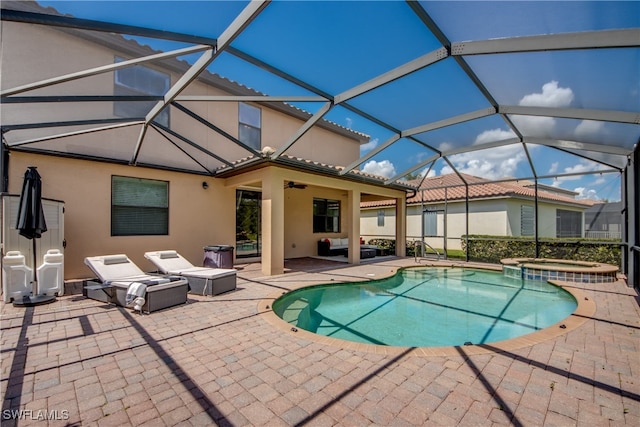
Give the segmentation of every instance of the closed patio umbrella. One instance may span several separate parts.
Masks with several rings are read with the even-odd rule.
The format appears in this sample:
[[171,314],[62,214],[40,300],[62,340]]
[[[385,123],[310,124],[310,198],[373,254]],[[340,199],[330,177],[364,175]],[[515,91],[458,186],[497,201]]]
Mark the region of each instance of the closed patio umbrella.
[[[36,167],[30,166],[25,173],[23,185],[19,203],[16,227],[20,235],[33,241],[33,270],[35,279],[37,270],[36,259],[36,239],[40,238],[47,228],[42,203],[42,181]],[[14,301],[14,305],[33,305],[54,300],[55,296],[37,295],[37,284],[34,279],[33,288],[33,296],[25,296],[22,300]]]

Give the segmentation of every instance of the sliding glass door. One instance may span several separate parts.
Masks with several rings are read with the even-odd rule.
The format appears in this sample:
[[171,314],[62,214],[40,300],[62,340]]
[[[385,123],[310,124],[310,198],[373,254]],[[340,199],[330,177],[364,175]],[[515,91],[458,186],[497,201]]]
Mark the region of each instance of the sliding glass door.
[[261,256],[261,193],[256,191],[244,190],[236,190],[236,258],[253,258]]

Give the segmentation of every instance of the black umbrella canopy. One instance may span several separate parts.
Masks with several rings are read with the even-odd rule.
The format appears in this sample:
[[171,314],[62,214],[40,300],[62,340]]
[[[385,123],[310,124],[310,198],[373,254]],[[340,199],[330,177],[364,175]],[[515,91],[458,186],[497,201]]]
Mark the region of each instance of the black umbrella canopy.
[[20,200],[16,227],[21,235],[29,239],[41,238],[42,233],[47,232],[47,228],[42,205],[42,181],[36,167],[30,166],[25,173],[22,191]]

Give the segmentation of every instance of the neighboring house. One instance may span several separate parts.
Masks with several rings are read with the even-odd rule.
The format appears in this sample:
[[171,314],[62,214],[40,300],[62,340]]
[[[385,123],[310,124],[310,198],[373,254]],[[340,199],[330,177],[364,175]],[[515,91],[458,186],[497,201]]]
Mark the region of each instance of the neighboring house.
[[[143,254],[154,250],[175,249],[196,265],[202,260],[204,245],[235,245],[236,257],[248,261],[261,260],[263,273],[269,275],[284,273],[284,259],[317,255],[317,242],[320,237],[350,237],[350,246],[358,245],[360,233],[359,205],[362,200],[394,198],[403,207],[408,186],[399,185],[384,186],[384,179],[356,171],[340,176],[341,166],[359,159],[360,146],[368,141],[367,136],[322,119],[305,133],[284,155],[274,160],[267,156],[305,125],[311,114],[281,102],[220,102],[186,101],[187,112],[173,105],[158,115],[142,146],[136,147],[141,127],[128,125],[102,131],[72,135],[73,131],[88,129],[96,116],[134,120],[145,115],[158,101],[154,98],[163,95],[191,67],[187,62],[166,58],[160,61],[129,67],[27,92],[28,96],[123,96],[111,102],[6,103],[2,108],[4,192],[19,195],[27,166],[36,166],[43,180],[43,197],[65,202],[65,279],[88,277],[90,272],[82,261],[88,256],[125,253],[142,268],[151,269]],[[2,21],[2,90],[157,53],[148,47],[117,35]],[[205,71],[186,87],[184,95],[226,95],[259,97],[260,93]],[[68,136],[40,140],[42,123],[59,123],[85,119],[86,123],[61,127],[59,132]],[[173,167],[148,167],[160,164],[166,159],[184,159],[185,165],[197,159],[203,170],[199,174]],[[3,7],[42,13],[43,9],[33,2],[3,2]],[[127,95],[149,95],[149,102],[125,102]],[[349,262],[359,263],[359,251],[350,251]],[[140,152],[135,166],[131,164],[131,152]]]
[[612,202],[610,203],[597,203],[585,211],[585,237],[597,239],[622,239],[623,207],[622,202]]
[[[435,248],[461,249],[461,237],[467,234],[502,236],[534,236],[536,231],[535,216],[535,186],[529,181],[492,182],[478,177],[463,175],[468,184],[468,204],[467,199],[467,188],[455,174],[426,178],[417,194],[407,199],[407,241],[418,240],[424,235],[426,243]],[[575,199],[575,193],[538,184],[538,234],[540,238],[573,237],[583,237],[585,211],[593,202]],[[389,200],[361,203],[361,234],[366,241],[374,238],[392,238],[395,227],[395,201]]]

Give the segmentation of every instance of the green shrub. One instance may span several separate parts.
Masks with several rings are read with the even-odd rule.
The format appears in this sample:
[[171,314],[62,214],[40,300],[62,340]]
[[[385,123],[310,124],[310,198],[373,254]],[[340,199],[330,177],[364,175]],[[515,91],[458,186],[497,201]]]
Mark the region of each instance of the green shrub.
[[[568,239],[545,239],[539,245],[539,258],[562,259],[605,263],[620,266],[621,260],[621,247],[617,244],[619,240],[611,239],[607,240],[581,239],[572,238]],[[499,264],[501,259],[508,258],[532,258],[536,257],[535,248],[535,242],[530,238],[478,235],[469,235],[468,246],[466,236],[461,237],[463,250],[468,253],[470,261],[485,262]]]
[[395,254],[395,239],[370,239],[367,244],[372,245],[374,245],[381,249],[383,249],[386,254],[391,254],[389,255]]

